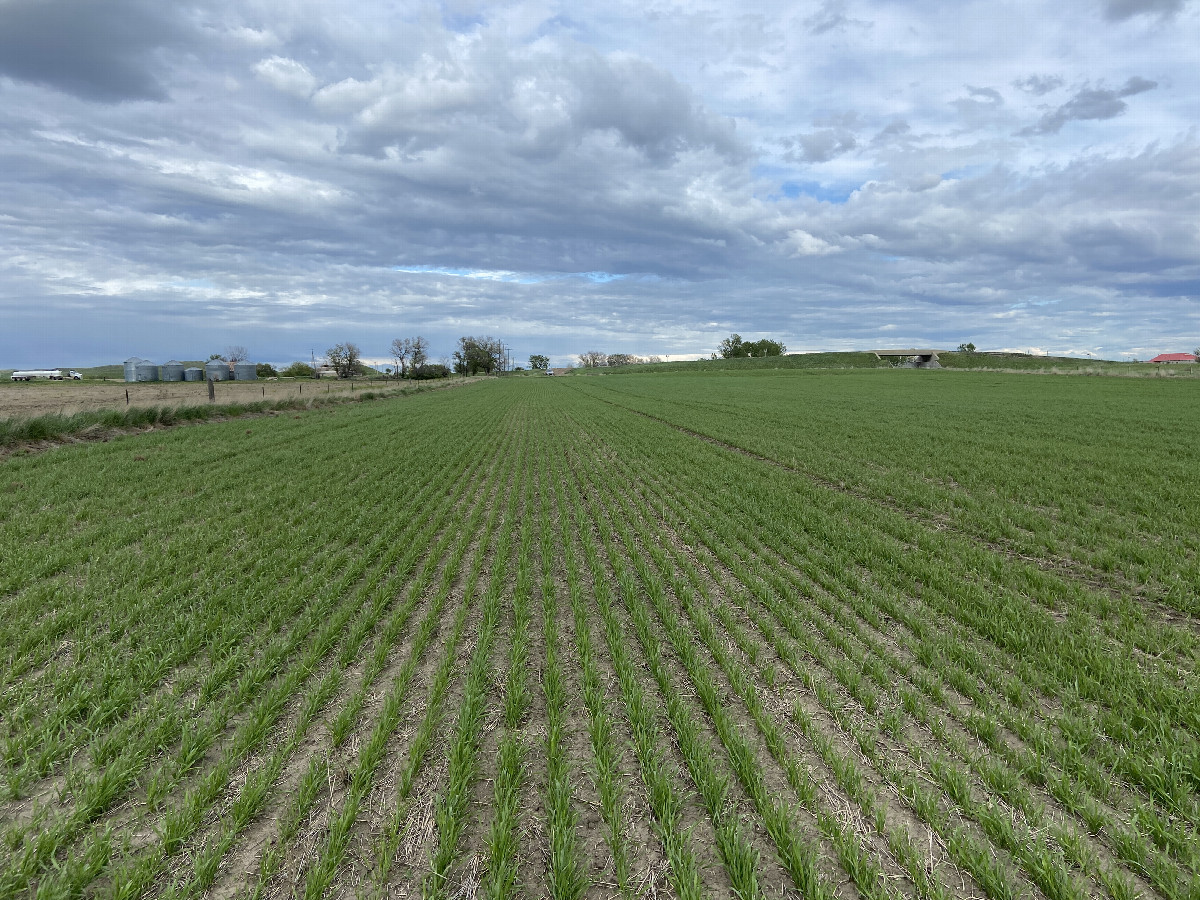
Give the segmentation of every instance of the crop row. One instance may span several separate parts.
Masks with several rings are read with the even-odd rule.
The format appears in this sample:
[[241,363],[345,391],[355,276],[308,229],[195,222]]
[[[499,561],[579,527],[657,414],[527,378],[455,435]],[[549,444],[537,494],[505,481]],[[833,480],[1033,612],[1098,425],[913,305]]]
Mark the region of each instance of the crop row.
[[0,546],[36,545],[0,562],[0,628],[10,643],[0,676],[0,733],[7,790],[0,847],[0,896],[325,896],[458,895],[634,898],[664,888],[679,898],[723,896],[950,900],[964,896],[1196,900],[1200,874],[1196,678],[1186,643],[1152,663],[1165,631],[1067,571],[1056,573],[978,540],[968,525],[939,531],[862,491],[847,491],[766,454],[739,452],[721,428],[751,420],[714,403],[707,441],[690,425],[630,411],[655,401],[643,375],[627,398],[620,379],[495,381],[462,391],[260,422],[136,437],[5,462],[6,512],[32,497],[26,517],[0,525]]
[[[1187,385],[982,374],[879,371],[706,379],[614,377],[575,380],[576,389],[764,456],[841,489],[957,529],[1013,554],[1045,561],[1056,570],[1074,571],[1080,578],[1196,613],[1200,511],[1194,473],[1200,464],[1197,396]],[[1194,639],[1185,646],[1194,665],[1198,648]],[[1137,606],[1126,603],[1121,612],[1132,616]]]

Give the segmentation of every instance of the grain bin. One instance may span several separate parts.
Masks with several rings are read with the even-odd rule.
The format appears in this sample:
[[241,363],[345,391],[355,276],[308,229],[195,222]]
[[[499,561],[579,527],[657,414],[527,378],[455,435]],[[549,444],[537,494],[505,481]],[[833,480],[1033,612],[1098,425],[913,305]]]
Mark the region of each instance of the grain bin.
[[135,367],[140,363],[147,362],[141,358],[135,356],[128,359],[123,363],[124,379],[125,382],[132,382],[136,381]]
[[184,380],[184,368],[183,364],[176,360],[171,360],[162,365],[160,369],[161,380],[165,382],[179,382]]
[[188,367],[183,370],[183,380],[189,382],[199,382],[204,381],[204,370],[199,367]]
[[229,380],[230,373],[228,364],[222,360],[211,360],[205,364],[205,376],[207,380],[216,381],[224,381]]
[[238,362],[234,364],[234,380],[239,381],[248,381],[257,380],[257,365],[252,362]]
[[135,365],[134,370],[135,381],[140,382],[155,382],[160,379],[159,366],[143,359]]

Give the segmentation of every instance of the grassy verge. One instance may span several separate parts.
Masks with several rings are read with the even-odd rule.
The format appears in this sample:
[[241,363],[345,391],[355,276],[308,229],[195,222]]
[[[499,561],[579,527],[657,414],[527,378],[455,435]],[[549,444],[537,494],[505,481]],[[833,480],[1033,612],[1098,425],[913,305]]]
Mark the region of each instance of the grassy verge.
[[313,409],[333,405],[402,396],[467,383],[459,379],[435,384],[427,382],[408,384],[399,388],[362,391],[345,395],[244,403],[138,407],[89,410],[68,414],[55,413],[32,417],[0,418],[0,451],[34,442],[101,438],[111,432],[153,427],[162,427],[257,415],[278,411]]

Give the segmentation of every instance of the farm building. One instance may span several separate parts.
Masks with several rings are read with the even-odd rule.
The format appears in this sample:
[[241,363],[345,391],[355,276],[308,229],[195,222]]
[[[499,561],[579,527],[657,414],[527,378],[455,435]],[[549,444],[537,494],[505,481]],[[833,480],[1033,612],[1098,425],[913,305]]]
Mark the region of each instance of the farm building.
[[218,359],[208,361],[205,365],[205,375],[208,380],[215,381],[225,381],[230,380],[231,372],[228,363],[223,360]]
[[149,362],[139,357],[133,356],[123,362],[123,376],[125,382],[134,382],[138,380],[136,377],[136,366],[142,363]]
[[1183,353],[1165,353],[1157,356],[1150,360],[1151,363],[1194,363],[1198,360],[1193,354]]
[[133,381],[138,382],[156,382],[160,380],[160,367],[147,360],[142,360],[134,365],[134,376]]
[[872,351],[878,359],[893,358],[903,360],[903,365],[918,368],[941,368],[938,358],[939,351],[931,349],[913,349],[901,349],[879,350]]

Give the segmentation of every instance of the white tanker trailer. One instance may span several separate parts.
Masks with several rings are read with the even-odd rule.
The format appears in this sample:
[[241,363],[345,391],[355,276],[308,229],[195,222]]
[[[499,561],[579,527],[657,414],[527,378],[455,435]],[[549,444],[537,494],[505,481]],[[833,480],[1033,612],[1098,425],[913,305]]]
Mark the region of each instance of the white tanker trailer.
[[20,381],[26,382],[37,379],[60,380],[68,379],[75,380],[82,380],[82,374],[72,369],[65,373],[59,369],[36,369],[32,370],[17,370],[12,373],[11,380],[15,382]]

